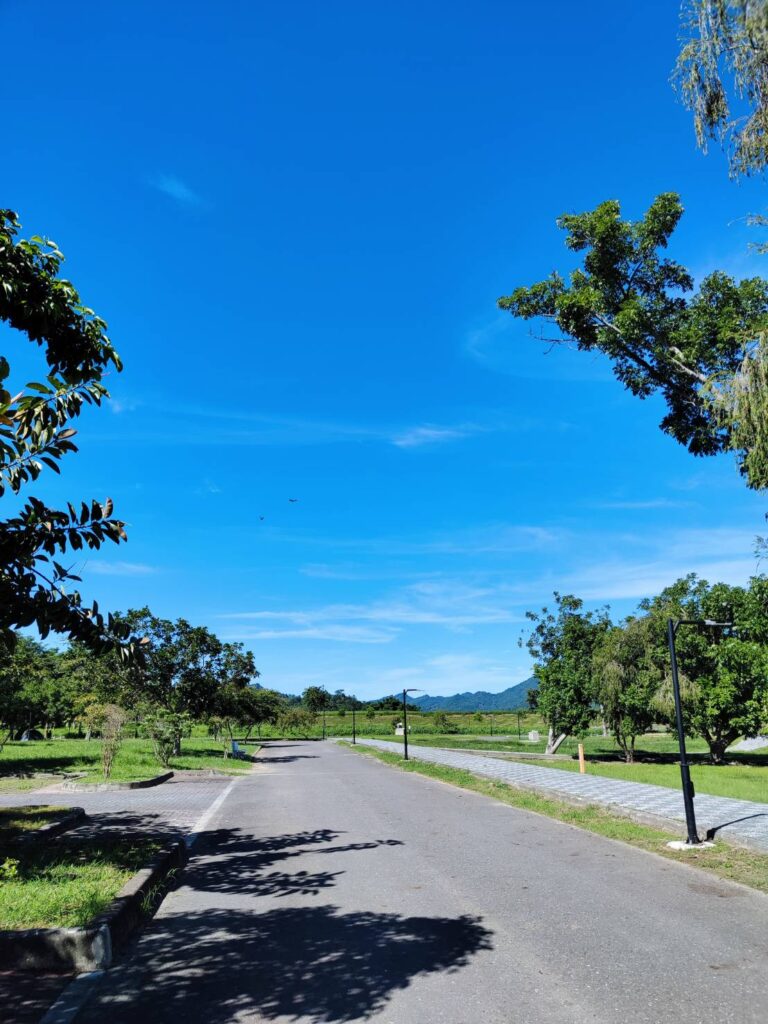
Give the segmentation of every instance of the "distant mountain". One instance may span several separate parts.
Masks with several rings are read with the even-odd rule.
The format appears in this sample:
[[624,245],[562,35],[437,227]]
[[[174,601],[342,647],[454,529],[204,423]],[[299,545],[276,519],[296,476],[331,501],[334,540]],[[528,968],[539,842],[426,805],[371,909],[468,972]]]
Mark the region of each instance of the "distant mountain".
[[533,676],[528,679],[499,693],[493,693],[482,691],[461,693],[446,697],[425,695],[419,696],[409,696],[409,702],[417,705],[424,711],[436,710],[462,712],[487,711],[506,711],[527,708],[527,691],[538,686],[537,680]]

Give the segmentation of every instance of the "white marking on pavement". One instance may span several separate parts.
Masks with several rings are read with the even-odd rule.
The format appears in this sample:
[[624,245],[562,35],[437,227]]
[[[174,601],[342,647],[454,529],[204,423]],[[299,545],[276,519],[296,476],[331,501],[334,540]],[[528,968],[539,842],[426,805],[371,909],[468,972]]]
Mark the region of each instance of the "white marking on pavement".
[[224,790],[219,795],[213,803],[201,816],[195,824],[191,832],[185,837],[184,841],[188,850],[191,850],[198,838],[203,833],[214,816],[226,799],[236,784],[249,776],[245,775],[237,778],[233,778]]

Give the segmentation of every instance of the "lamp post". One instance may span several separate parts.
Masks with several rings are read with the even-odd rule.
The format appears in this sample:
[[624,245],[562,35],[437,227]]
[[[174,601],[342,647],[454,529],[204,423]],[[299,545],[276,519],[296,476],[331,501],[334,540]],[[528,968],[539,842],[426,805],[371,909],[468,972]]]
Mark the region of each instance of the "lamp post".
[[404,689],[402,698],[403,702],[403,715],[404,737],[404,759],[409,760],[408,749],[408,735],[407,712],[407,694],[414,692],[422,692],[421,690],[412,688],[410,689]]
[[689,847],[702,844],[697,831],[694,806],[695,790],[690,774],[690,769],[687,758],[675,640],[677,631],[681,625],[704,626],[718,628],[733,628],[733,622],[718,622],[706,619],[684,619],[676,620],[669,618],[668,623],[668,643],[670,654],[676,724],[679,746],[681,779],[687,831],[687,840],[682,846]]
[[356,745],[356,721],[355,717],[356,711],[353,704],[352,713],[352,743]]

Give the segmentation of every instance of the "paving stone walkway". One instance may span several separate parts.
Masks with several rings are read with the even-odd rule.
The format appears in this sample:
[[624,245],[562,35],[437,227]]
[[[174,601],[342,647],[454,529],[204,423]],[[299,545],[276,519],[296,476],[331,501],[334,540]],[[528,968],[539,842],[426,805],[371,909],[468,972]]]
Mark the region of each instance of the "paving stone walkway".
[[[591,803],[664,818],[676,822],[685,822],[685,816],[681,792],[664,787],[548,768],[461,751],[419,746],[409,743],[409,753],[420,760],[462,769],[511,784],[569,798],[576,798]],[[698,829],[701,836],[711,831],[715,837],[725,838],[768,852],[768,804],[699,794],[695,802]],[[359,744],[397,753],[402,753],[402,744],[372,739],[357,739]],[[684,827],[680,835],[684,839]]]
[[180,772],[172,779],[158,786],[143,789],[90,792],[80,792],[55,785],[32,791],[0,793],[0,807],[8,807],[47,804],[58,806],[82,806],[90,817],[103,821],[120,821],[125,829],[136,828],[146,831],[154,827],[156,831],[170,835],[185,835],[231,781],[230,776],[213,776],[202,773]]

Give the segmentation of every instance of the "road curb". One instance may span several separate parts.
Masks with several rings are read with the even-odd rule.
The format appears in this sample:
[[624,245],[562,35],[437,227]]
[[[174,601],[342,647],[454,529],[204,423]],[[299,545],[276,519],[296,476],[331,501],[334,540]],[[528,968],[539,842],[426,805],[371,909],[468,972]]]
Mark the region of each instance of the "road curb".
[[88,817],[84,809],[80,807],[72,807],[67,815],[56,821],[45,825],[38,829],[31,830],[16,838],[12,844],[17,848],[29,846],[40,843],[57,836],[83,823]]
[[73,970],[79,973],[101,970],[111,965],[115,948],[121,946],[136,927],[156,906],[170,876],[185,865],[187,857],[186,843],[179,841],[160,851],[148,866],[140,871],[129,880],[106,911],[84,926],[73,928],[43,928],[0,932],[0,966],[4,969],[31,970]]
[[93,792],[105,792],[142,789],[157,786],[170,780],[174,775],[173,770],[148,779],[125,783],[89,783],[81,784],[71,781],[64,781],[58,788],[86,793]]

